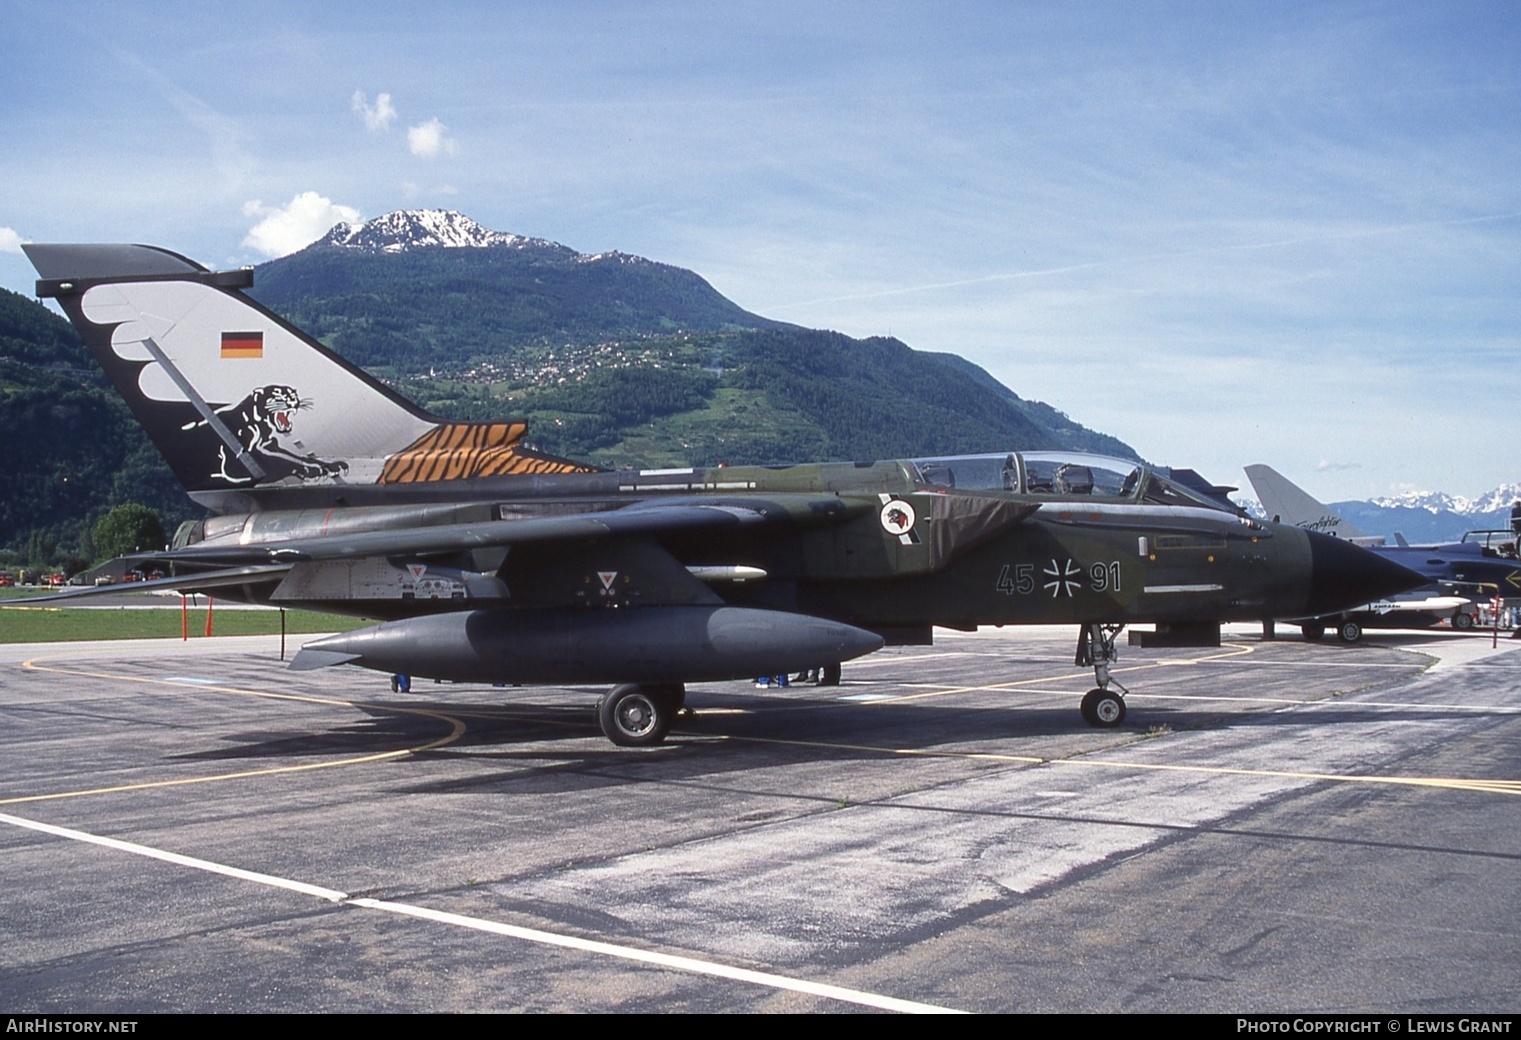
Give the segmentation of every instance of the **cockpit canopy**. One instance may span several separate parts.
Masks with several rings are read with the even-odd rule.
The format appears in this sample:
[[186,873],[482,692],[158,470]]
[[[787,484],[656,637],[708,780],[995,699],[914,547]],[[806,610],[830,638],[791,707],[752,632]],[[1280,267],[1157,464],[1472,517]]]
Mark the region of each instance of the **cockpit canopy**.
[[1183,505],[1220,510],[1222,506],[1137,463],[1112,457],[1070,452],[1025,452],[936,457],[909,460],[919,482],[930,487],[1001,491],[1033,495],[1080,496],[1165,505]]

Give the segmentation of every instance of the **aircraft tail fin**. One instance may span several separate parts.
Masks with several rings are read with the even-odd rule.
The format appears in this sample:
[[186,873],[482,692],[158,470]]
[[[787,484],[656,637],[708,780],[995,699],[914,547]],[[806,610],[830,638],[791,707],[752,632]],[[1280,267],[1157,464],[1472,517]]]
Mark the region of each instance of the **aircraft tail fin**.
[[1379,541],[1366,535],[1270,467],[1262,464],[1246,465],[1245,471],[1265,511],[1271,516],[1286,524],[1331,535],[1353,541]]
[[242,293],[254,282],[252,269],[215,273],[179,254],[146,245],[27,245],[23,247],[39,273],[38,296],[55,298],[185,487],[192,493],[318,483],[345,485],[426,482],[523,473],[576,472],[590,468],[525,449],[518,443],[527,428],[522,422],[454,423],[431,416]]

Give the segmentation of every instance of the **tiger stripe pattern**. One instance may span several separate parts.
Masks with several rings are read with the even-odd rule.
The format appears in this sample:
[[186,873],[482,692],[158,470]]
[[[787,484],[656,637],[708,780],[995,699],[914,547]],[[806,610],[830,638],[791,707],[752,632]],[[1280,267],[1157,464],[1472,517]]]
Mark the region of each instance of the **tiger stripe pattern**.
[[526,432],[526,423],[519,421],[502,423],[448,423],[439,425],[387,459],[378,482],[382,484],[393,484],[459,480],[480,477],[592,472],[594,468],[522,447],[518,443]]

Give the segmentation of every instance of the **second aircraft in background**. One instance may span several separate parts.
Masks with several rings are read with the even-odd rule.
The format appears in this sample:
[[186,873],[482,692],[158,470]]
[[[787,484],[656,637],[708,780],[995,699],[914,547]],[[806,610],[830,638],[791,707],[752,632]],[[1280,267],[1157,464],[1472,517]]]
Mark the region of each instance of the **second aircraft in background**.
[[1265,512],[1275,520],[1307,530],[1327,533],[1365,547],[1379,555],[1425,576],[1428,582],[1420,588],[1336,612],[1286,617],[1299,623],[1307,638],[1319,639],[1330,626],[1343,641],[1357,641],[1364,627],[1391,628],[1425,628],[1445,620],[1458,629],[1473,627],[1474,599],[1521,596],[1521,561],[1517,560],[1515,536],[1507,532],[1470,532],[1462,541],[1412,547],[1396,532],[1394,545],[1386,544],[1384,537],[1365,534],[1269,466],[1257,464],[1244,467]]

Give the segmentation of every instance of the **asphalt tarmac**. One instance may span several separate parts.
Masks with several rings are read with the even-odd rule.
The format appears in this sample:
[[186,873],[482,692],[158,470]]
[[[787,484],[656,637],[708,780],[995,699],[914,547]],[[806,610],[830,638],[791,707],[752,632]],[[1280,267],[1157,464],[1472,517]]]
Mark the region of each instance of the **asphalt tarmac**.
[[1521,994],[1521,642],[1452,633],[1369,633],[1363,645],[1270,641],[1242,626],[1219,649],[1123,650],[1117,678],[1131,689],[1129,718],[1118,732],[1089,729],[1076,709],[1092,673],[1071,666],[1074,629],[941,633],[935,647],[891,649],[846,665],[844,686],[763,691],[744,683],[696,685],[666,747],[618,750],[601,737],[592,713],[598,689],[501,689],[416,682],[411,696],[392,695],[383,676],[353,669],[286,672],[271,638],[0,647],[0,1009],[7,1012],[516,1011],[909,1011],[1518,1012]]

